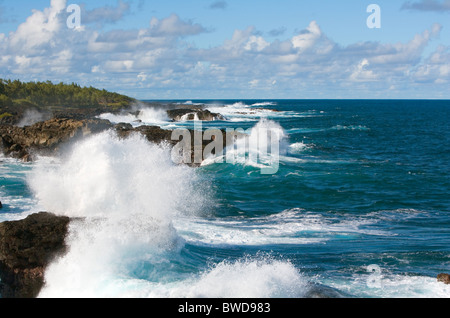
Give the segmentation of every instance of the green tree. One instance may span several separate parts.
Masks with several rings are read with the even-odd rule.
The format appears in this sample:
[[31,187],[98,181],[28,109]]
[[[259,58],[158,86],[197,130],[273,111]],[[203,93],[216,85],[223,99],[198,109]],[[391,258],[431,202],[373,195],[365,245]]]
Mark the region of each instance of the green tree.
[[24,106],[35,105],[41,107],[53,106],[66,107],[96,107],[100,106],[109,107],[115,107],[119,106],[124,107],[128,106],[135,100],[129,97],[115,93],[112,93],[105,90],[100,90],[93,87],[82,87],[75,83],[67,84],[62,83],[54,84],[50,81],[42,82],[35,82],[23,83],[17,80],[12,81],[0,79],[0,94],[4,95],[1,103],[12,102],[18,106]]
[[0,107],[6,107],[11,105],[12,104],[12,100],[5,95],[4,94],[0,94]]

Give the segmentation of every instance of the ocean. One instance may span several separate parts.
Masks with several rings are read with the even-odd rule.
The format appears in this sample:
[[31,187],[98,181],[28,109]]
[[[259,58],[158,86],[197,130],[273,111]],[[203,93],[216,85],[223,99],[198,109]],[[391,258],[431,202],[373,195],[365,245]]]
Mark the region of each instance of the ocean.
[[[437,274],[450,272],[450,101],[430,100],[185,100],[172,102],[188,105],[204,104],[207,109],[225,116],[225,120],[202,122],[202,128],[241,128],[253,136],[262,128],[275,132],[279,143],[276,172],[269,174],[261,174],[263,163],[246,159],[223,163],[212,157],[197,168],[174,164],[169,147],[153,145],[138,135],[122,140],[109,131],[76,142],[60,157],[42,157],[30,164],[2,157],[0,167],[0,199],[4,205],[0,212],[0,221],[21,219],[32,213],[44,211],[86,219],[72,222],[67,240],[70,252],[51,263],[46,273],[46,284],[39,297],[226,298],[303,298],[315,294],[363,298],[450,298],[450,286],[437,281]],[[116,123],[127,122],[135,126],[148,124],[170,129],[195,127],[196,121],[171,122],[161,109],[143,109],[139,116],[104,114],[99,116]]]

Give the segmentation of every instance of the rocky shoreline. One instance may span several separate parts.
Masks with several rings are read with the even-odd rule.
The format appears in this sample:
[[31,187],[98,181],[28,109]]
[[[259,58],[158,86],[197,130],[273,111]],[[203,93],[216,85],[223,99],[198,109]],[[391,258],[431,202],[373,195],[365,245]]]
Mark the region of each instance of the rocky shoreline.
[[[6,157],[12,157],[27,162],[34,161],[38,155],[56,155],[69,143],[93,134],[102,132],[111,129],[115,130],[118,136],[122,138],[126,138],[132,133],[139,133],[146,137],[148,141],[158,144],[164,142],[173,146],[178,142],[171,139],[172,131],[163,129],[158,126],[149,126],[145,125],[134,127],[130,124],[126,123],[112,124],[109,120],[97,118],[98,113],[90,111],[86,113],[57,113],[50,119],[35,123],[29,126],[20,127],[14,124],[8,123],[0,123],[0,149]],[[167,110],[168,117],[175,121],[199,119],[208,121],[217,120],[224,120],[223,115],[212,113],[199,107],[193,108],[178,108],[174,107]],[[141,111],[130,112],[125,110],[125,113],[131,114],[135,114]],[[203,147],[208,143],[205,141]],[[195,145],[192,141],[190,145]]]
[[66,251],[65,238],[66,237],[70,220],[68,217],[57,216],[49,213],[39,213],[28,216],[25,220],[0,223],[0,298],[36,298],[44,284],[44,276],[45,270],[49,263],[56,257],[62,255]]
[[52,118],[52,119],[29,126],[21,127],[9,125],[0,125],[0,142],[4,155],[22,160],[27,162],[32,161],[37,154],[41,154],[48,155],[55,154],[63,143],[111,128],[112,124],[108,121],[96,119],[90,119],[80,120],[64,118]]
[[[36,298],[45,283],[44,276],[46,267],[57,257],[63,255],[66,251],[65,239],[68,232],[68,227],[71,220],[67,217],[59,216],[50,213],[43,212],[29,215],[25,220],[0,222],[0,298]],[[144,125],[135,127],[127,123],[114,124],[107,120],[98,118],[99,112],[89,110],[85,112],[81,111],[74,112],[52,114],[51,118],[22,127],[17,125],[19,118],[0,122],[0,149],[6,157],[16,158],[25,162],[33,162],[39,155],[50,156],[58,155],[73,142],[94,134],[110,130],[116,131],[118,138],[126,138],[135,133],[140,133],[150,142],[158,144],[163,143],[173,146],[179,141],[172,140],[172,131],[163,129],[157,126],[148,126]],[[175,107],[167,110],[168,117],[175,121],[196,119],[203,120],[220,120],[225,119],[219,114],[214,114],[200,107],[186,108]],[[121,110],[126,113],[132,113],[131,111]]]
[[[65,241],[71,219],[45,212],[29,215],[25,220],[0,222],[0,298],[36,298],[45,283],[45,270],[52,261],[66,252],[67,248]],[[28,162],[35,160],[37,155],[56,155],[72,142],[88,136],[108,130],[114,130],[119,138],[126,138],[135,133],[139,133],[152,143],[164,143],[174,146],[178,141],[172,140],[172,131],[163,129],[157,126],[148,126],[144,125],[136,127],[126,123],[114,124],[107,120],[97,118],[98,114],[94,113],[85,114],[81,112],[76,114],[65,114],[60,113],[47,120],[35,123],[29,126],[20,127],[11,123],[0,123],[0,148],[4,155]],[[224,120],[222,115],[212,113],[199,107],[186,108],[177,107],[167,110],[168,115],[173,121],[197,119],[204,120]],[[340,297],[335,291],[325,290],[321,287],[312,289],[308,296],[313,298],[320,297],[325,298]],[[437,281],[446,284],[450,284],[450,275],[442,273],[438,275]],[[203,147],[210,142],[205,140]]]

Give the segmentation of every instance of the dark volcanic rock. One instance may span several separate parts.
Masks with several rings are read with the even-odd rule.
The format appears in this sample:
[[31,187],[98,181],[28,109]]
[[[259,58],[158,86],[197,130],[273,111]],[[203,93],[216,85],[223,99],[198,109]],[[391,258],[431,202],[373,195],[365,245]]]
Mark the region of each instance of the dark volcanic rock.
[[224,117],[220,114],[215,113],[211,113],[209,110],[195,109],[173,109],[167,111],[168,117],[175,121],[189,120],[193,120],[197,118],[199,120],[205,121],[224,120]]
[[64,253],[66,249],[65,240],[70,220],[68,217],[62,217],[47,213],[40,213],[31,215],[24,220],[0,223],[0,295],[4,298],[32,298],[37,296],[44,284],[44,271],[48,264],[56,257]]
[[311,284],[308,290],[303,297],[306,298],[352,298],[352,296],[336,289],[334,288],[323,285],[317,284]]
[[437,276],[437,280],[440,282],[443,282],[445,284],[450,284],[450,275],[448,274],[442,273]]
[[172,131],[163,129],[158,126],[150,126],[144,125],[134,128],[131,124],[125,123],[119,123],[114,126],[114,128],[119,137],[123,138],[127,138],[130,134],[135,133],[139,133],[143,135],[149,141],[156,144],[160,144],[164,142],[169,144],[174,145],[176,141],[172,141]]
[[172,140],[172,131],[163,129],[157,126],[140,126],[135,129],[135,130],[145,136],[147,140],[154,143],[159,144],[163,142],[166,142],[173,145],[176,142]]
[[[173,131],[163,129],[157,126],[148,126],[144,125],[135,128],[131,125],[127,123],[120,123],[113,126],[119,137],[124,138],[128,137],[133,133],[139,133],[145,137],[149,141],[156,144],[163,144],[163,143],[172,147],[179,143],[182,139],[178,140],[172,138]],[[195,135],[194,130],[190,129],[186,129],[189,134],[190,138],[189,142],[191,147],[190,152],[190,162],[183,162],[186,164],[193,167],[196,167],[200,165],[200,163],[194,163],[195,155]],[[208,144],[212,142],[211,140],[204,140],[201,135],[201,146],[199,147],[203,156],[203,151]],[[222,146],[225,147],[227,142],[226,130],[220,130],[222,137]],[[241,135],[237,134],[238,138]]]
[[34,152],[50,153],[54,153],[62,143],[66,142],[74,138],[81,137],[111,128],[112,124],[108,120],[94,119],[85,119],[81,120],[64,118],[54,118],[47,121],[37,123],[31,126],[21,127],[6,125],[0,125],[0,144],[3,148],[4,155],[10,156],[27,161],[31,161]]

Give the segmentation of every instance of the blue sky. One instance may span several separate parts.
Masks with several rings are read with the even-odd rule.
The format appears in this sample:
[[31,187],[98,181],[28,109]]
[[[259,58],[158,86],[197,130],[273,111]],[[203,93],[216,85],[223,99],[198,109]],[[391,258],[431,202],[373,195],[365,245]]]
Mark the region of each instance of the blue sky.
[[[75,82],[115,91],[143,99],[234,99],[255,98],[259,99],[290,98],[450,98],[450,0],[389,0],[377,1],[347,0],[343,1],[327,0],[310,1],[292,0],[168,0],[164,1],[126,0],[79,1],[71,0],[0,0],[0,77],[30,81]],[[366,21],[370,14],[365,10],[372,2],[381,8],[381,29],[368,28]],[[69,15],[65,10],[72,3],[81,7],[81,26],[77,29],[68,28],[66,22]]]

